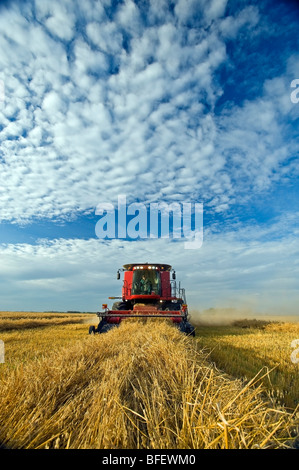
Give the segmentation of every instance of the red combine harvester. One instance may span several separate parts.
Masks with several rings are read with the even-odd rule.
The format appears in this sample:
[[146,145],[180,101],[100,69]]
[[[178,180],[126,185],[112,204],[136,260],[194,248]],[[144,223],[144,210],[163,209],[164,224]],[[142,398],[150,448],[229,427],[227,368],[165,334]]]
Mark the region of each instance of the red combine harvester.
[[103,312],[97,312],[97,315],[101,320],[97,327],[91,325],[89,329],[89,334],[98,333],[103,333],[118,325],[126,318],[167,318],[171,321],[185,334],[195,336],[195,329],[188,321],[188,312],[185,294],[185,289],[181,288],[179,283],[177,287],[175,272],[170,265],[164,264],[135,263],[133,264],[127,264],[117,271],[117,279],[120,279],[120,271],[124,271],[124,277],[121,297],[109,297],[109,299],[121,299],[114,303],[111,310],[103,303]]

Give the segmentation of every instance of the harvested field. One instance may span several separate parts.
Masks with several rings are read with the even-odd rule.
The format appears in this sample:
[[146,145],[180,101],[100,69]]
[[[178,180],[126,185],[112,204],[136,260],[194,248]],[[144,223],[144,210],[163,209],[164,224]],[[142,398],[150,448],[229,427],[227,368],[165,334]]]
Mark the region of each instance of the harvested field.
[[299,363],[292,362],[291,355],[294,350],[291,346],[292,342],[299,338],[299,323],[291,323],[287,322],[250,320],[233,321],[230,325],[208,325],[202,324],[197,327],[197,339],[199,346],[210,351],[210,359],[214,361],[219,368],[236,377],[245,377],[249,380],[253,378],[259,369],[266,368],[271,372],[263,379],[263,383],[277,404],[293,409],[299,406]]

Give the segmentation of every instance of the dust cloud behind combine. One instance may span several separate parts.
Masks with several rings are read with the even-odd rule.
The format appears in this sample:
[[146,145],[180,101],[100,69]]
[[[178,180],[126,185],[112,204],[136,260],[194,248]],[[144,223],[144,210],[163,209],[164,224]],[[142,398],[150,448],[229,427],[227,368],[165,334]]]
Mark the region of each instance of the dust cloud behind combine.
[[234,324],[235,322],[245,320],[256,320],[284,322],[290,322],[299,323],[299,315],[280,315],[267,313],[263,314],[255,311],[248,307],[240,308],[219,308],[211,308],[202,310],[192,309],[190,311],[191,322],[196,326],[204,325],[205,326],[229,326]]

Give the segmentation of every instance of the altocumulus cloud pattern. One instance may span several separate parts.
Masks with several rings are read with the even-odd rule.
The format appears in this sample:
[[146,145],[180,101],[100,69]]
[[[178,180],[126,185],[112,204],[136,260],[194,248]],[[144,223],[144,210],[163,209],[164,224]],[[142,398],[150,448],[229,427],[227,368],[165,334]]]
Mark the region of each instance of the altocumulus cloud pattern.
[[[277,298],[288,298],[292,309],[296,298],[298,269],[293,261],[298,249],[296,241],[298,158],[297,129],[299,106],[290,99],[292,81],[299,78],[298,43],[298,9],[295,2],[222,0],[78,1],[25,1],[0,2],[0,144],[0,191],[2,308],[11,308],[12,293],[18,292],[20,301],[14,297],[15,308],[34,308],[40,308],[95,309],[100,297],[98,289],[104,283],[99,267],[112,275],[121,262],[146,261],[174,263],[178,272],[186,272],[191,302],[202,291],[202,305],[212,306],[216,282],[219,301],[240,298],[258,299],[261,306],[263,297],[275,299],[270,306],[277,305]],[[182,253],[182,244],[162,240],[131,242],[97,240],[95,233],[95,207],[102,202],[116,203],[119,194],[127,194],[128,203],[199,202],[204,204],[204,243],[198,253]],[[191,263],[194,271],[191,277],[186,267]]]

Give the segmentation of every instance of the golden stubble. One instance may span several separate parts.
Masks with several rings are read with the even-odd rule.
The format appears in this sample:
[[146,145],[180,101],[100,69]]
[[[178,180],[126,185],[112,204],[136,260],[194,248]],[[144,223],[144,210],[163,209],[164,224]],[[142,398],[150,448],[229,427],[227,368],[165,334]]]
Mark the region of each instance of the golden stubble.
[[268,371],[260,371],[250,382],[232,378],[217,369],[195,339],[181,334],[174,326],[164,321],[150,320],[146,321],[126,320],[120,327],[102,335],[81,337],[67,347],[61,347],[54,351],[48,350],[43,356],[6,370],[2,377],[0,388],[0,441],[2,445],[11,448],[65,448],[132,449],[264,448],[289,447],[296,427],[295,415],[273,407],[270,401],[266,401],[260,378]]

